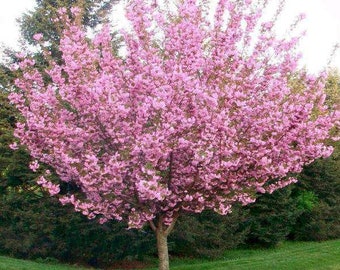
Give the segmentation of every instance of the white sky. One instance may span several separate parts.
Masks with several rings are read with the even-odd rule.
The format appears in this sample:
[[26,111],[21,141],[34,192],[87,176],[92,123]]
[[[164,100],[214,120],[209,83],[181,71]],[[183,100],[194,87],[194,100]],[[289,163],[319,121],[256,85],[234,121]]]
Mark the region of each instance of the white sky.
[[[303,54],[303,60],[302,64],[306,66],[310,71],[315,72],[322,69],[326,66],[333,48],[336,43],[340,42],[340,0],[287,0],[287,4],[281,18],[281,22],[278,26],[279,31],[286,30],[297,15],[302,12],[306,14],[307,18],[303,26],[307,31],[307,36],[304,38],[300,48]],[[0,0],[0,43],[10,47],[17,47],[19,34],[16,20],[22,13],[33,8],[36,0]],[[333,59],[331,66],[337,67],[340,71],[340,49],[337,54]],[[123,11],[120,7],[113,16],[117,20],[121,20]],[[279,0],[269,0],[276,3]]]

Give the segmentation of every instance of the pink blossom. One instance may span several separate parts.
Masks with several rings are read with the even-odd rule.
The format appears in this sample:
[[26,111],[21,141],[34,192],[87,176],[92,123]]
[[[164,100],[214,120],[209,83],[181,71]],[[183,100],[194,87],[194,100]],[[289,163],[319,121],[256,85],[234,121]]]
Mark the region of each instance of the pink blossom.
[[[63,60],[56,62],[46,57],[50,67],[43,71],[36,67],[32,59],[20,54],[21,61],[18,65],[24,75],[14,81],[20,91],[11,93],[10,98],[25,119],[18,123],[15,134],[22,145],[26,145],[35,161],[29,166],[34,170],[38,170],[38,161],[51,166],[62,181],[75,183],[83,195],[58,195],[61,202],[72,204],[76,210],[91,218],[98,217],[102,223],[112,219],[126,219],[130,227],[139,228],[157,218],[166,226],[174,223],[179,213],[192,212],[200,213],[206,209],[212,209],[221,214],[229,214],[234,203],[250,204],[255,201],[257,193],[273,192],[297,181],[287,176],[300,171],[303,166],[318,158],[329,156],[333,150],[324,144],[333,128],[339,125],[340,113],[327,111],[324,102],[324,74],[317,76],[301,74],[298,68],[299,54],[295,48],[301,36],[284,39],[276,37],[273,31],[274,21],[263,22],[261,8],[252,1],[218,1],[213,23],[204,14],[204,6],[195,1],[178,1],[175,10],[168,10],[157,4],[142,0],[131,0],[125,8],[132,30],[121,32],[126,53],[124,57],[116,55],[112,49],[110,28],[106,26],[92,39],[87,37],[84,29],[69,17],[66,9],[60,10],[60,21],[65,23],[59,46]],[[60,192],[60,186],[48,180],[48,171],[37,182],[53,196]],[[301,92],[291,88],[292,73],[301,84]],[[43,37],[36,33],[35,38],[39,40]],[[80,16],[74,8],[75,16]],[[314,115],[316,109],[321,113]]]
[[16,150],[20,148],[19,147],[17,143],[18,142],[14,142],[9,145],[9,146],[12,150]]
[[15,56],[18,58],[22,58],[26,57],[26,54],[23,52],[18,52],[20,53],[16,53]]
[[33,39],[37,41],[39,41],[43,38],[43,34],[41,33],[37,33],[33,35]]
[[39,164],[37,160],[32,161],[29,165],[29,168],[34,172],[36,172],[39,167]]
[[82,10],[78,7],[71,7],[71,10],[72,14],[77,15],[79,15],[81,11]]
[[51,196],[57,195],[60,191],[60,189],[59,185],[54,184],[51,182],[46,180],[44,176],[42,176],[38,179],[37,183],[47,190]]

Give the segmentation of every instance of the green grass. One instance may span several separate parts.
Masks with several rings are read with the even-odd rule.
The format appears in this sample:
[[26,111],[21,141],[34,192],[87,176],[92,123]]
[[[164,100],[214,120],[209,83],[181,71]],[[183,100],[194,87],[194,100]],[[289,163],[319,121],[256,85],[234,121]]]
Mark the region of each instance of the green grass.
[[336,240],[319,243],[315,242],[301,242],[295,243],[291,242],[287,242],[275,249],[269,249],[265,250],[261,249],[248,250],[237,250],[227,251],[222,259],[212,261],[186,260],[173,261],[171,269],[176,270],[260,270],[340,270],[340,240]]
[[75,267],[76,266],[65,265],[54,263],[52,264],[35,262],[33,261],[21,260],[8,257],[0,256],[0,270],[89,270],[89,268]]
[[[266,250],[260,249],[250,249],[226,251],[223,258],[216,260],[182,259],[173,259],[171,262],[171,270],[262,270],[340,270],[340,240],[336,240],[318,243],[314,242],[287,242],[275,249],[270,249]],[[30,261],[21,260],[0,256],[0,270],[85,270],[86,268],[57,264],[47,264]],[[158,269],[156,268],[149,268],[144,270]]]

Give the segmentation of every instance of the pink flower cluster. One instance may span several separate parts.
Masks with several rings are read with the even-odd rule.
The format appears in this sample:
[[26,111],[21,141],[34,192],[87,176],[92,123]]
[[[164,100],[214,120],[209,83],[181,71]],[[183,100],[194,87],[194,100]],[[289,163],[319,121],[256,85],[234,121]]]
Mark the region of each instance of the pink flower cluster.
[[52,197],[60,192],[60,188],[59,185],[54,184],[51,182],[47,180],[46,180],[44,176],[40,176],[40,177],[37,182],[40,185],[44,188],[49,192]]
[[[127,54],[124,58],[113,54],[109,27],[105,26],[93,40],[87,38],[84,29],[67,17],[65,12],[61,15],[66,25],[60,45],[64,63],[50,61],[50,67],[42,72],[35,68],[34,62],[26,57],[20,65],[24,75],[15,82],[21,91],[10,96],[26,120],[19,124],[15,134],[29,149],[34,158],[53,167],[62,181],[75,183],[84,195],[60,195],[60,201],[74,205],[76,210],[92,218],[98,215],[102,221],[127,218],[131,227],[140,227],[158,217],[166,224],[170,224],[175,216],[183,212],[200,212],[207,208],[226,215],[236,201],[245,204],[254,202],[257,193],[271,192],[295,181],[287,175],[300,172],[304,164],[331,154],[332,150],[322,142],[329,137],[329,131],[339,123],[339,111],[328,112],[324,105],[323,78],[299,72],[297,66],[299,56],[294,49],[299,37],[286,40],[277,39],[272,31],[272,22],[261,22],[261,8],[256,6],[254,1],[219,0],[213,22],[206,16],[205,7],[192,0],[178,1],[176,10],[166,10],[155,1],[131,0],[126,10],[134,31],[122,33]],[[38,182],[55,196],[59,191],[59,187],[42,178]],[[291,88],[293,81],[298,81],[300,90]],[[255,36],[257,26],[263,28]],[[47,75],[51,80],[44,80]]]
[[33,38],[34,40],[39,41],[43,38],[43,34],[39,33],[35,34],[34,33]]
[[34,161],[29,164],[29,168],[33,171],[36,172],[39,167],[39,164],[37,160]]

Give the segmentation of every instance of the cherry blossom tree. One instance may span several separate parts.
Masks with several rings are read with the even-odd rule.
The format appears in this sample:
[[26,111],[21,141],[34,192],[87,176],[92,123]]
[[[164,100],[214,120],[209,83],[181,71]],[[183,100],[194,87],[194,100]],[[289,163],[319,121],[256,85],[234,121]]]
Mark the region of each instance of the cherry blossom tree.
[[[175,5],[144,0],[131,0],[125,10],[131,27],[121,32],[124,42],[125,55],[115,55],[112,50],[110,30],[107,25],[92,39],[87,37],[78,20],[67,17],[66,10],[60,10],[60,18],[66,25],[60,44],[62,64],[54,62],[46,50],[45,56],[50,65],[45,71],[38,71],[32,59],[23,56],[19,67],[23,75],[15,81],[20,90],[12,93],[10,98],[24,117],[17,126],[15,134],[36,160],[30,168],[39,171],[39,162],[50,165],[64,182],[71,183],[79,188],[75,194],[69,194],[49,177],[52,172],[44,170],[38,182],[64,204],[73,204],[74,208],[90,218],[99,218],[101,223],[111,219],[127,220],[131,228],[140,228],[148,223],[155,232],[160,263],[158,269],[169,269],[167,238],[179,216],[189,212],[199,213],[206,209],[212,209],[223,215],[230,213],[233,204],[239,202],[245,205],[254,202],[258,193],[271,192],[295,182],[294,174],[299,173],[304,165],[332,153],[332,148],[325,145],[324,140],[329,138],[330,130],[339,125],[339,111],[327,109],[324,103],[324,75],[313,76],[298,70],[299,54],[295,51],[301,35],[283,39],[275,36],[273,28],[281,7],[272,21],[264,21],[262,14],[267,1],[220,0],[211,16],[211,5],[191,0],[178,1]],[[37,33],[34,38],[44,44],[44,37]],[[294,80],[299,80],[299,89],[292,87]],[[76,18],[79,10],[73,7],[72,11]]]

